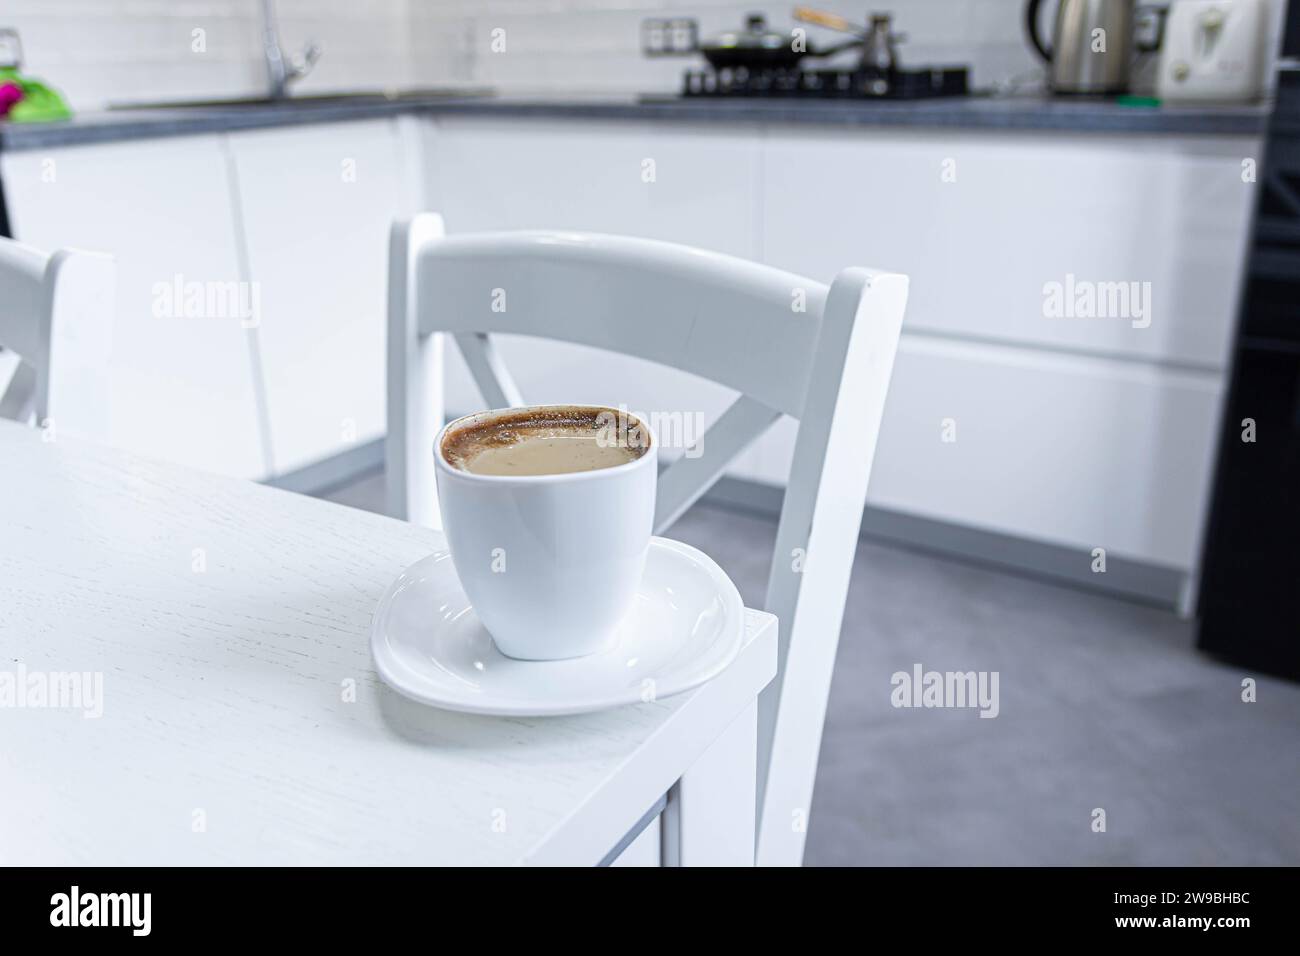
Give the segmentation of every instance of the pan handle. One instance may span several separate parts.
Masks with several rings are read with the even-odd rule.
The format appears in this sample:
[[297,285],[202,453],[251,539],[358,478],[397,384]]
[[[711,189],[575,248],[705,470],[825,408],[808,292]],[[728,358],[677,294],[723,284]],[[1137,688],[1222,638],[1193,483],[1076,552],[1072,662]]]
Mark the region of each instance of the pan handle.
[[833,30],[853,35],[861,39],[864,35],[864,30],[844,17],[831,13],[804,6],[796,6],[793,12],[794,19],[803,22],[818,25]]

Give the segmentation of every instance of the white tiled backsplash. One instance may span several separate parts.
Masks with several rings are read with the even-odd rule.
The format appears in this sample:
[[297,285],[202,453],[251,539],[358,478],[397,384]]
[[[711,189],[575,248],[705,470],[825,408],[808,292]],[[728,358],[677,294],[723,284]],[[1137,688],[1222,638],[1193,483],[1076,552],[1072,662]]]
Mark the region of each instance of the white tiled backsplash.
[[[284,46],[295,51],[309,38],[320,43],[325,51],[313,74],[295,88],[307,92],[386,87],[485,85],[507,92],[674,92],[690,59],[649,60],[640,54],[639,25],[647,16],[696,16],[705,37],[740,24],[748,12],[764,12],[779,29],[792,25],[792,4],[739,3],[729,0],[280,0],[278,7]],[[27,72],[63,89],[76,109],[96,109],[106,102],[258,94],[265,84],[260,38],[260,0],[7,0],[0,9],[0,26],[15,26],[23,36]],[[907,0],[892,5],[897,29],[909,34],[900,51],[906,64],[971,63],[977,83],[986,84],[1034,70],[1037,64],[1022,35],[1022,0]],[[832,2],[811,4],[861,21],[870,9],[891,9],[889,2]],[[493,30],[505,29],[505,52],[492,52]],[[834,41],[837,35],[811,26],[809,36]]]

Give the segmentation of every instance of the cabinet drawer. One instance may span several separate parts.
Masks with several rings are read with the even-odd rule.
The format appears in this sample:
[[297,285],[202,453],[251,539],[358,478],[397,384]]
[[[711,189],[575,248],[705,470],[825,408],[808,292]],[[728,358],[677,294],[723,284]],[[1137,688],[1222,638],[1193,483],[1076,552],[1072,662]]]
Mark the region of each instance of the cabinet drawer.
[[[798,139],[773,135],[763,145],[763,234],[767,262],[827,282],[844,266],[863,265],[905,272],[911,280],[905,327],[969,338],[1059,348],[1223,369],[1233,326],[1256,184],[1242,181],[1242,158],[1259,155],[1256,138],[1054,136],[1038,133],[822,131]],[[1048,287],[1073,301],[1070,308],[1053,308]]]
[[1217,374],[1172,371],[1144,365],[905,336],[892,383],[868,498],[874,506],[1082,549],[1086,553],[1097,547],[1131,558],[1183,570],[1195,565],[1209,485],[1222,386]]

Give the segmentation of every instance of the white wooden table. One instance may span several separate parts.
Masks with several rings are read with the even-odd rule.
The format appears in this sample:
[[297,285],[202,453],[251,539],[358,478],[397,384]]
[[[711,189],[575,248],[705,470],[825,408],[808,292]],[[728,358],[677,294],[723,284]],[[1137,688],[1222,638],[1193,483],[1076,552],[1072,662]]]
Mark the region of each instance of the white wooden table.
[[[398,697],[377,679],[369,655],[368,626],[379,595],[401,569],[442,544],[440,534],[369,513],[245,482],[204,474],[69,440],[46,442],[33,430],[0,421],[0,864],[595,864],[608,861],[640,831],[630,855],[683,864],[753,862],[756,697],[775,672],[776,618],[747,611],[747,644],[735,664],[708,685],[672,699],[578,717],[527,720],[476,717],[433,710]],[[84,716],[90,697],[40,703],[40,692],[71,672],[102,676],[102,717]],[[666,797],[665,810],[642,832],[638,827]]]

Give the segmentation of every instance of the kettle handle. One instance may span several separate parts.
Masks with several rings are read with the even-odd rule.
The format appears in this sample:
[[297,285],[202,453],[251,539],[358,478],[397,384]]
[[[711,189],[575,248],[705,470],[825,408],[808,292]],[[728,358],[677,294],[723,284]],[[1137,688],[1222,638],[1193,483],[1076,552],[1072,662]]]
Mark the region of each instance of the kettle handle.
[[1027,0],[1024,12],[1024,26],[1027,38],[1043,60],[1050,63],[1052,59],[1052,51],[1047,47],[1039,36],[1038,28],[1039,12],[1043,0]]

